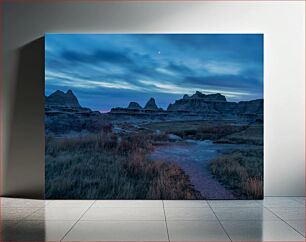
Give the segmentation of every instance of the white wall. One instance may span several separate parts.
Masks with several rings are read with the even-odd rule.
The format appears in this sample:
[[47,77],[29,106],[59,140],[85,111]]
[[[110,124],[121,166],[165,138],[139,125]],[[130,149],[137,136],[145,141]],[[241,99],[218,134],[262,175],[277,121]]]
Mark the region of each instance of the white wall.
[[[47,3],[4,3],[3,13],[4,23],[3,61],[4,69],[3,77],[4,103],[3,127],[4,131],[3,171],[4,175],[4,187],[3,194],[14,196],[29,194],[42,197],[44,182],[44,156],[43,145],[44,141],[42,112],[43,108],[43,97],[42,88],[25,90],[32,92],[28,97],[18,98],[16,88],[22,77],[17,78],[20,48],[32,41],[43,36],[45,32],[93,33],[123,33],[243,33],[264,33],[265,57],[264,85],[265,119],[265,196],[304,196],[305,158],[305,21],[305,9],[304,2],[277,1],[273,2],[249,1],[223,1],[163,2],[159,1],[153,2],[83,2]],[[24,101],[19,105],[23,111],[22,115],[17,114],[16,103]],[[33,80],[23,80],[32,86]],[[28,98],[32,100],[31,106],[27,105]],[[38,101],[33,101],[36,94]],[[30,71],[42,71],[34,69]]]

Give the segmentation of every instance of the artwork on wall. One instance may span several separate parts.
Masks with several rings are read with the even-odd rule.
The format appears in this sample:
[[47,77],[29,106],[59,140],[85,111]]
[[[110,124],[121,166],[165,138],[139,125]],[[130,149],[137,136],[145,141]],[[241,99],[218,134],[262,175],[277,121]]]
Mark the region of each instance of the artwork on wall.
[[45,198],[56,199],[262,199],[263,195],[263,34],[45,34]]

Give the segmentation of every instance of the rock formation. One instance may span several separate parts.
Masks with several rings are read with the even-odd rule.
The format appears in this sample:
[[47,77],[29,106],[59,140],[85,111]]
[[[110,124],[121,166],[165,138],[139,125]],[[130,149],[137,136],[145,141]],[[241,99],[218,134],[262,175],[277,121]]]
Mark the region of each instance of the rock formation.
[[57,91],[45,97],[45,117],[46,131],[58,134],[68,133],[72,131],[78,131],[82,130],[93,131],[99,131],[111,123],[130,122],[147,122],[174,121],[178,120],[182,121],[193,120],[228,120],[253,122],[257,120],[263,120],[263,99],[237,102],[228,102],[224,96],[220,94],[204,94],[198,91],[191,95],[186,94],[180,99],[176,100],[173,104],[169,104],[167,111],[157,106],[154,98],[150,98],[143,109],[137,102],[130,102],[127,108],[120,107],[112,108],[110,112],[106,114],[102,114],[81,106],[77,98],[70,89],[67,92]]
[[256,100],[246,101],[242,101],[238,103],[238,107],[239,113],[250,114],[256,113],[259,114],[263,114],[263,99],[258,99]]
[[65,93],[58,90],[50,95],[45,97],[45,129],[47,134],[52,133],[58,135],[58,134],[62,135],[67,134],[74,132],[86,131],[93,132],[98,132],[109,126],[111,124],[107,123],[100,112],[90,110],[89,108],[85,108],[80,105],[78,100],[71,90],[69,90]]
[[244,114],[248,115],[250,114],[259,115],[263,115],[263,99],[254,100],[250,101],[242,101],[238,103],[232,102],[227,102],[226,97],[218,93],[217,94],[213,94],[205,95],[198,91],[191,96],[185,95],[182,99],[176,100],[174,104],[170,104],[167,109],[167,111],[176,112],[191,112],[195,113],[216,114],[235,115]]
[[150,98],[146,104],[144,108],[146,110],[158,110],[158,108],[155,102],[155,99],[154,98]]
[[110,113],[115,113],[119,114],[120,113],[127,114],[131,115],[138,114],[150,113],[155,114],[159,112],[163,112],[163,110],[162,108],[158,108],[155,102],[155,100],[154,98],[150,98],[145,105],[145,107],[143,108],[136,102],[130,102],[127,108],[118,107],[112,108]]
[[220,103],[220,105],[225,105],[223,104],[227,102],[225,96],[222,95],[218,93],[216,94],[212,94],[206,95],[198,91],[196,91],[196,93],[191,96],[185,95],[184,95],[182,99],[176,100],[174,104],[170,104],[167,109],[167,111],[180,111],[191,112],[218,113],[218,110],[216,110],[216,104]]
[[50,107],[62,107],[77,108],[81,108],[81,106],[78,101],[78,100],[72,91],[73,90],[69,90],[65,93],[59,90],[58,90],[46,97],[46,102],[45,104]]
[[167,111],[157,107],[154,98],[150,98],[143,109],[137,102],[131,102],[127,108],[112,108],[109,114],[113,120],[128,120],[132,121],[139,120],[137,121],[160,120],[199,120],[203,119],[208,120],[228,119],[233,120],[240,120],[253,122],[256,120],[263,120],[263,99],[237,102],[228,102],[225,96],[219,93],[213,94],[204,94],[198,91],[197,91],[192,95],[185,94],[181,99],[176,100],[173,104],[169,104]]
[[[227,101],[225,97],[226,96],[224,96],[219,93],[213,94],[209,94],[207,95],[202,93],[198,91],[195,91],[197,92],[190,97],[187,98],[192,99],[199,99],[207,101],[212,101],[216,102],[220,101],[221,102],[225,102]],[[185,95],[184,96],[185,98]]]
[[128,109],[136,110],[140,110],[143,108],[136,102],[130,102],[128,106]]

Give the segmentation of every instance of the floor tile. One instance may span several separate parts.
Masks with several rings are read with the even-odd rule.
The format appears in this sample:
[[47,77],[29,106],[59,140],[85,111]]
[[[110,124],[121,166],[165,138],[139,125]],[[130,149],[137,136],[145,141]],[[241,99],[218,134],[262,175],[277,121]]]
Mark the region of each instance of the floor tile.
[[293,199],[305,206],[305,197],[293,197]]
[[79,207],[88,208],[96,201],[94,200],[49,200],[49,203],[47,205],[48,208],[63,207],[70,207],[68,208],[75,207]]
[[260,207],[256,208],[252,207],[254,208],[213,208],[214,211],[217,217],[221,220],[279,220],[279,218],[273,214],[273,213],[268,210],[264,208],[260,208]]
[[240,207],[238,208],[245,207],[262,207],[261,201],[257,200],[207,200],[208,204],[213,208],[224,207]]
[[125,207],[129,208],[134,207],[157,207],[159,208],[163,206],[162,201],[163,200],[97,200],[93,205],[92,207]]
[[284,221],[286,222],[296,230],[305,236],[305,221],[304,219],[302,220],[288,220]]
[[1,220],[0,223],[0,231],[2,231],[6,230],[6,229],[11,227],[15,225],[16,225],[16,224],[21,222],[21,220]]
[[198,208],[205,207],[209,207],[207,201],[205,200],[164,200],[163,203],[164,203],[164,207],[183,207],[181,208],[188,207],[200,207]]
[[16,207],[24,208],[31,207],[37,208],[44,207],[48,202],[49,201],[41,200],[32,199],[8,198],[0,198],[1,207],[15,208]]
[[168,241],[166,226],[165,221],[79,221],[67,235],[64,239],[64,241]]
[[65,207],[51,207],[49,208],[48,207],[40,209],[31,215],[27,217],[26,216],[26,220],[73,220],[77,220],[84,214],[87,209],[88,208],[78,207],[73,207],[69,208]]
[[0,215],[1,220],[19,220],[23,219],[27,217],[36,211],[40,209],[41,208],[35,208],[31,207],[25,208],[13,208],[3,207],[5,208],[1,208],[1,217]]
[[132,208],[134,207],[126,208],[97,208],[99,207],[94,208],[92,207],[87,211],[81,219],[82,220],[137,220],[165,220],[163,208]]
[[16,225],[22,221],[14,220],[3,220],[1,221],[0,222],[0,241],[5,241],[9,240],[9,237],[10,235],[15,233],[15,227],[18,226]]
[[167,221],[167,223],[169,234],[170,241],[230,241],[228,237],[222,228],[218,221]]
[[[243,201],[223,200],[206,201],[196,200],[183,201],[175,200],[101,200],[97,201],[91,200],[42,200],[1,198],[1,213],[0,230],[2,235],[1,240],[42,240],[57,241],[61,239],[76,221],[76,225],[64,239],[82,241],[86,240],[149,241],[168,241],[164,214],[164,210],[166,214],[169,233],[171,241],[224,241],[229,240],[214,214],[216,214],[233,240],[296,241],[303,240],[302,233],[305,237],[305,216],[305,197],[267,197],[264,201],[254,200]],[[80,217],[81,221],[77,222]]]
[[213,212],[210,208],[165,208],[166,218],[167,221],[174,220],[217,220],[217,219]]
[[288,207],[284,208],[278,207],[270,207],[269,209],[274,213],[281,218],[285,220],[301,220],[305,219],[305,207]]
[[26,220],[28,221],[23,221],[15,226],[15,227],[11,229],[11,233],[5,235],[5,240],[28,241],[44,241],[42,240],[51,241],[60,241],[62,237],[66,234],[75,222],[73,221],[47,221],[37,220],[33,221]]
[[222,224],[232,240],[235,241],[249,241],[247,240],[254,241],[304,241],[304,237],[298,233],[288,225],[282,221],[268,221],[221,221]]
[[297,201],[292,197],[265,197],[265,198],[262,202],[263,205],[267,207],[303,207],[303,203],[301,203]]

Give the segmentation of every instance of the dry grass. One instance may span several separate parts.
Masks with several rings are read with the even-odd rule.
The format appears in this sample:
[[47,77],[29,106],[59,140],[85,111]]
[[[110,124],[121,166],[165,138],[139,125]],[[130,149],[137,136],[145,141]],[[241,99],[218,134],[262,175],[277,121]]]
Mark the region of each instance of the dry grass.
[[258,124],[252,124],[247,127],[248,128],[243,129],[238,132],[235,132],[231,134],[220,137],[220,139],[215,141],[218,143],[227,143],[242,144],[246,144],[263,145],[263,124]]
[[263,197],[263,181],[261,178],[260,180],[255,178],[248,178],[243,184],[243,189],[245,193],[246,193],[248,197],[261,198]]
[[146,154],[153,148],[151,144],[151,137],[142,135],[134,134],[122,136],[118,137],[110,132],[102,132],[97,135],[89,135],[85,137],[57,138],[52,138],[48,137],[46,140],[46,198],[54,198],[71,199],[75,198],[90,199],[197,199],[201,198],[199,193],[195,191],[188,178],[180,168],[174,165],[166,163],[162,161],[152,161],[148,160]]
[[222,183],[233,189],[243,197],[253,199],[261,199],[263,196],[263,154],[261,149],[257,149],[255,150],[241,151],[237,151],[230,154],[226,154],[215,160],[210,164],[210,169],[213,175]]
[[147,128],[153,130],[159,130],[165,133],[172,133],[184,139],[206,140],[207,139],[213,140],[217,140],[225,136],[233,134],[241,131],[247,128],[247,126],[239,124],[235,124],[230,122],[224,121],[215,121],[217,122],[200,120],[198,121],[171,121],[159,123],[158,122],[144,125]]
[[210,126],[206,127],[202,127],[196,130],[196,137],[197,139],[206,140],[204,139],[216,140],[227,135],[229,135],[240,131],[246,128],[246,126],[229,124],[222,124],[224,125]]

